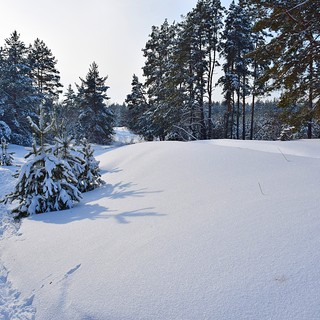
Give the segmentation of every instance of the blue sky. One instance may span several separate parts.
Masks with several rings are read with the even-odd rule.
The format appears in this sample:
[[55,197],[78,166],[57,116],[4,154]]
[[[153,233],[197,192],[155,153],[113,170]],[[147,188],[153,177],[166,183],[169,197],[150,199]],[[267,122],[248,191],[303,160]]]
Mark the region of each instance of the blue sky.
[[[141,77],[141,69],[144,63],[143,55],[141,50],[145,45],[151,30],[152,25],[161,25],[166,18],[171,22],[180,20],[181,15],[190,11],[196,4],[196,0],[62,0],[0,0],[0,45],[3,46],[5,40],[15,29],[19,32],[23,41],[27,44],[32,43],[37,38],[42,39],[52,51],[58,61],[57,67],[61,74],[61,81],[66,88],[69,84],[80,83],[79,77],[85,77],[91,64],[94,60],[99,66],[100,74],[108,77],[107,83],[110,87],[108,94],[111,98],[111,102],[122,103],[131,89],[131,83],[133,72]],[[230,1],[226,0],[222,3],[227,6]]]

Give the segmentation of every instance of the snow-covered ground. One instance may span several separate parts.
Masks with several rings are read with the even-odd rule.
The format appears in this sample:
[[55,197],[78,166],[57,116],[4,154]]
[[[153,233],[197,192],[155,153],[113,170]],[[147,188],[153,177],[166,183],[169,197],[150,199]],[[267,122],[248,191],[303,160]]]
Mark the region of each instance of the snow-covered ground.
[[115,145],[124,145],[142,142],[143,140],[143,138],[137,135],[132,134],[126,127],[115,127],[114,130],[113,140]]
[[[235,319],[312,320],[320,319],[320,196],[320,140],[283,142],[214,140],[191,142],[147,142],[115,148],[96,147],[106,186],[83,195],[83,201],[70,210],[33,216],[23,220],[19,230],[12,226],[7,217],[2,224],[2,237],[0,245],[0,319],[68,320],[87,319],[130,320],[196,319],[225,320]],[[11,168],[1,167],[0,172],[0,196],[12,188]],[[14,147],[21,163],[25,149]]]

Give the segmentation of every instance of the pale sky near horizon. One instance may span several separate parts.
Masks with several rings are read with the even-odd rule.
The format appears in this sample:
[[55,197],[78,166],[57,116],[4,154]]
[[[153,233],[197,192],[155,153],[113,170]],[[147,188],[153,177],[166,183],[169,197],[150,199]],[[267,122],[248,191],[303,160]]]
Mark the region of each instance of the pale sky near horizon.
[[[167,17],[169,23],[181,20],[181,16],[189,12],[196,4],[197,0],[67,0],[1,0],[0,7],[0,46],[4,45],[5,41],[15,29],[27,46],[37,38],[43,40],[58,61],[56,68],[60,71],[61,81],[65,88],[70,84],[75,88],[74,83],[80,83],[79,77],[85,78],[90,64],[94,61],[99,65],[100,76],[108,76],[106,83],[110,87],[108,94],[111,103],[115,102],[122,103],[131,90],[131,80],[134,73],[142,80],[142,68],[144,64],[144,59],[142,51],[147,41],[153,25],[160,26]],[[231,0],[224,0],[221,4],[228,6]]]

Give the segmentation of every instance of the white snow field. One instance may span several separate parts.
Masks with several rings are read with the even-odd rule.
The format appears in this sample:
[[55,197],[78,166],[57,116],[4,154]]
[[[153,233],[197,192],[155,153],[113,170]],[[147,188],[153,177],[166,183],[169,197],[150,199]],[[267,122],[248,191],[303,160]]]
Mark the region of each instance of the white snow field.
[[[0,318],[6,320],[18,319],[55,320],[200,320],[248,320],[320,320],[320,140],[280,142],[213,140],[193,142],[147,142],[116,148],[96,147],[96,153],[107,185],[83,195],[83,201],[70,210],[33,216],[23,220],[19,230],[12,226],[2,205],[2,216],[0,250]],[[1,195],[11,189],[14,182],[9,174],[15,169],[2,167],[0,171]],[[15,146],[15,150],[21,162],[25,149]]]

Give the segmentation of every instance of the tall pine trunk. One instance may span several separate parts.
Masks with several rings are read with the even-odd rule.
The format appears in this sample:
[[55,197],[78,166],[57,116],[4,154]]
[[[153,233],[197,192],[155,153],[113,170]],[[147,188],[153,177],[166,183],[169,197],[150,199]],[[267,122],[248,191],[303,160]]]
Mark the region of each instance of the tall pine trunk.
[[243,76],[243,87],[242,106],[243,110],[242,119],[242,140],[245,140],[246,136],[246,91],[245,86],[246,78],[244,74]]
[[254,62],[253,79],[253,87],[251,111],[250,131],[250,140],[253,140],[254,122],[255,103],[256,88],[257,70],[257,63],[255,59],[254,58]]
[[253,93],[252,98],[251,114],[250,129],[250,140],[253,140],[254,122],[254,118],[255,106],[255,93]]
[[309,113],[308,126],[307,135],[308,139],[311,139],[312,137],[312,124],[313,114],[312,116],[313,110],[313,70],[314,72],[313,65],[313,59],[311,59],[310,64],[310,73],[309,77],[310,81],[309,90],[309,104],[308,109],[309,107]]
[[237,89],[237,106],[236,123],[236,138],[239,139],[240,135],[239,136],[240,120],[240,89]]

